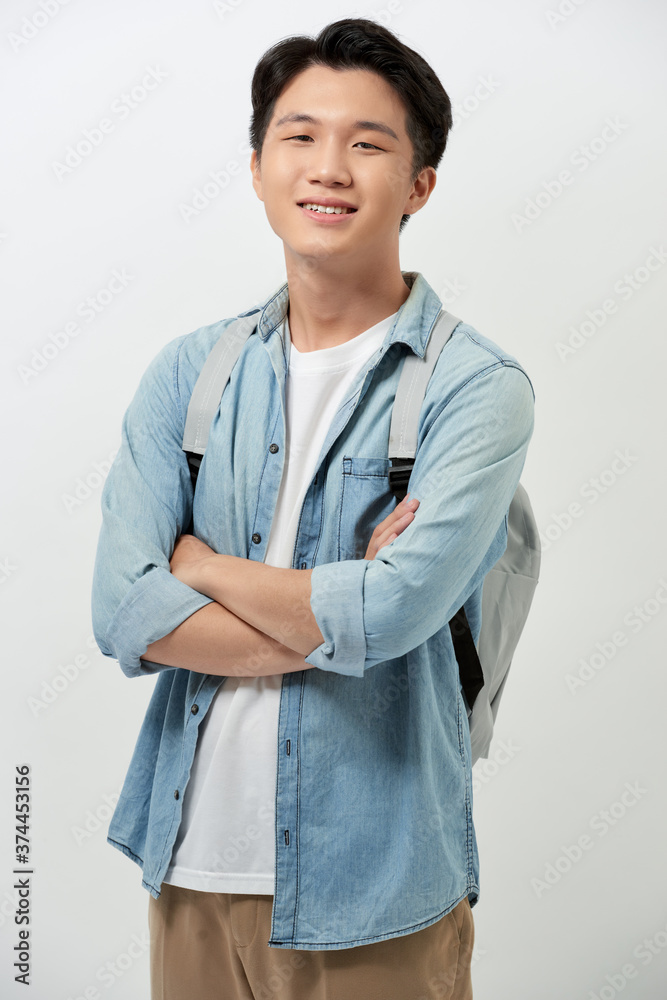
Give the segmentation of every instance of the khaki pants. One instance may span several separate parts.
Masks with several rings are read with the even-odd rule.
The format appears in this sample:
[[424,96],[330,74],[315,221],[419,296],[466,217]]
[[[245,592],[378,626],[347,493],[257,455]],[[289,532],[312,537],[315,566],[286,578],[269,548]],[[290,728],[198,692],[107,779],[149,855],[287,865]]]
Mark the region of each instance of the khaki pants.
[[411,934],[349,949],[318,951],[268,947],[273,896],[206,892],[162,884],[160,898],[149,898],[151,1000],[472,1000],[470,966],[474,940],[474,922],[467,896],[438,922]]

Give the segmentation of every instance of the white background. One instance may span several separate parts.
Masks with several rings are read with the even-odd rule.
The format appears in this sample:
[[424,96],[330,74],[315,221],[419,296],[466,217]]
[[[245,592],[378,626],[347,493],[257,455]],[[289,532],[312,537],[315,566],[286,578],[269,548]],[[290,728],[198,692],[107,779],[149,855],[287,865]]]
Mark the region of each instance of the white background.
[[[91,645],[90,590],[104,473],[119,442],[121,418],[150,359],[171,339],[260,302],[284,280],[284,253],[250,184],[248,135],[251,72],[263,52],[280,37],[315,33],[332,20],[362,14],[385,23],[432,64],[458,111],[434,194],[401,236],[401,267],[421,272],[451,310],[520,359],[536,387],[536,428],[522,480],[529,492],[544,541],[542,580],[504,694],[490,761],[476,766],[475,816],[482,871],[473,972],[476,1000],[661,999],[667,988],[664,725],[667,556],[664,531],[665,211],[665,10],[658,0],[533,0],[365,3],[294,3],[152,0],[5,2],[1,5],[3,181],[0,248],[4,275],[3,460],[5,475],[0,597],[3,619],[2,824],[0,830],[0,969],[2,997],[29,995],[13,981],[13,767],[28,762],[32,770],[32,1000],[65,1000],[86,995],[137,1000],[148,996],[147,894],[138,867],[105,843],[111,801],[120,789],[154,681],[127,678]],[[64,171],[56,165],[106,116],[114,127],[79,163]],[[150,67],[166,77],[124,118],[110,109],[140,82]],[[230,174],[196,214],[184,212],[215,171]],[[126,273],[127,286],[107,304],[105,290],[115,270]],[[78,310],[90,295],[103,307],[90,322]],[[574,847],[583,836],[589,846],[576,861]],[[67,340],[61,332],[76,320],[79,332]],[[572,181],[558,190],[558,176],[566,169]],[[621,804],[627,782],[638,790]]]

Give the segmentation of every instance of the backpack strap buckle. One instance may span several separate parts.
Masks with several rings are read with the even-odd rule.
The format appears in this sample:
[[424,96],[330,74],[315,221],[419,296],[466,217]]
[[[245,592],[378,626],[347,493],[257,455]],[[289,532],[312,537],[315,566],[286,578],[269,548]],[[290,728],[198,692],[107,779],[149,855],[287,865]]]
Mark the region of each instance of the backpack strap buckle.
[[204,455],[197,454],[193,452],[186,451],[185,453],[187,458],[193,491],[195,490],[200,466]]
[[414,459],[392,458],[391,461],[392,465],[388,471],[389,485],[391,490],[398,502],[404,499],[407,493],[410,476],[414,462]]

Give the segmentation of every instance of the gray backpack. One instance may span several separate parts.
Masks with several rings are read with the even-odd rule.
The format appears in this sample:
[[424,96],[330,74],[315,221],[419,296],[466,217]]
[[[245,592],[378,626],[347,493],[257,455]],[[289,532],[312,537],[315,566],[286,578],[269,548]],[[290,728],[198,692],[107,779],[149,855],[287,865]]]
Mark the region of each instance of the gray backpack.
[[[467,709],[473,761],[488,757],[497,711],[515,649],[525,624],[539,576],[541,552],[538,529],[526,490],[519,484],[510,505],[508,515],[508,540],[505,553],[485,576],[482,593],[482,620],[479,640],[476,648],[463,606],[449,623]],[[406,495],[416,453],[419,415],[427,385],[440,353],[460,320],[443,309],[439,314],[430,336],[424,358],[411,353],[405,355],[393,406],[388,448],[390,488],[398,502]],[[210,424],[218,408],[233,367],[247,339],[256,329],[259,309],[254,309],[238,318],[227,327],[207,357],[193,390],[188,409],[182,446],[187,456],[194,490],[200,465],[207,445]]]

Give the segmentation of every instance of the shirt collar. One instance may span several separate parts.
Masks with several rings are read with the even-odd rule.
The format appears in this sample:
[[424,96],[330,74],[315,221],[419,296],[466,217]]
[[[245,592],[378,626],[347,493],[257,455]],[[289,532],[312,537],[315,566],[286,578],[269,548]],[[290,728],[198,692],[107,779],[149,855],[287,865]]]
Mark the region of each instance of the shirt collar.
[[[388,332],[383,344],[384,348],[397,341],[405,343],[418,355],[423,359],[430,333],[442,306],[441,301],[421,273],[413,271],[402,271],[403,278],[410,289],[410,294],[400,308],[392,326]],[[257,328],[260,337],[264,342],[277,330],[282,337],[289,296],[288,283],[286,282],[261,305],[238,315],[245,316],[260,311]]]

